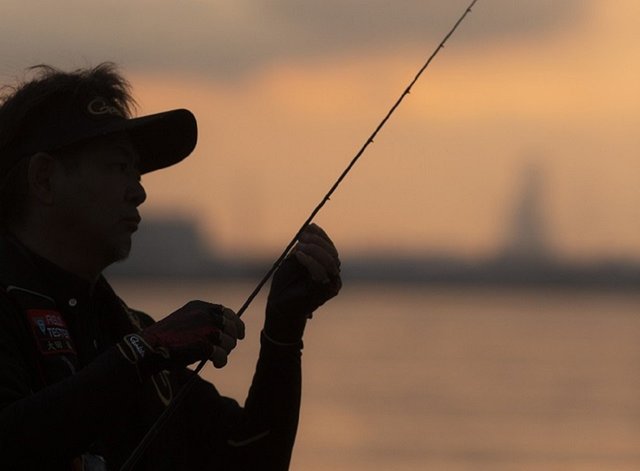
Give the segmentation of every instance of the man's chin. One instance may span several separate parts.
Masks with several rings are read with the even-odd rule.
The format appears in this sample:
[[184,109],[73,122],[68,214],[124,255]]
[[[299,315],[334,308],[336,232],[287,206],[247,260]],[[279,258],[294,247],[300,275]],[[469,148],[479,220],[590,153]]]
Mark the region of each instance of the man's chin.
[[110,258],[111,260],[111,264],[125,261],[129,257],[131,250],[131,241],[129,238],[128,243],[119,244],[118,246],[113,248],[112,253]]

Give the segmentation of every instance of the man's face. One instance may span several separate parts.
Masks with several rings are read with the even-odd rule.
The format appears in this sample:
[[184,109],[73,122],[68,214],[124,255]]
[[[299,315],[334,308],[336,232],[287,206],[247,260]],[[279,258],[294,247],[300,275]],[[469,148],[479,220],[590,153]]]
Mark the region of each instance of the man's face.
[[127,257],[131,248],[131,236],[137,229],[140,218],[137,208],[147,198],[140,181],[140,175],[138,169],[138,157],[129,140],[123,135],[93,141],[72,152],[74,161],[66,166],[61,164],[56,174],[54,198],[54,210],[64,232],[69,235],[69,242],[77,245],[78,249],[87,252],[86,256],[100,260],[105,266]]

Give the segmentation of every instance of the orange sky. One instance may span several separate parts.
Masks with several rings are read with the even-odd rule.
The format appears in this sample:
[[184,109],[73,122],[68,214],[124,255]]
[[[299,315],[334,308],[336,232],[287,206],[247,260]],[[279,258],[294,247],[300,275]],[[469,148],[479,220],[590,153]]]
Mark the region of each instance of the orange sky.
[[[352,252],[373,247],[404,250],[443,250],[476,256],[496,251],[507,237],[508,223],[527,165],[536,164],[545,175],[543,202],[551,245],[566,256],[640,256],[640,185],[640,155],[636,127],[640,113],[640,60],[635,53],[640,33],[635,23],[640,7],[636,1],[595,2],[585,20],[549,37],[459,45],[455,35],[318,219],[343,248]],[[237,81],[215,81],[195,75],[136,75],[131,77],[145,113],[169,107],[188,107],[198,115],[201,137],[195,156],[178,168],[146,177],[149,214],[178,209],[194,216],[219,248],[231,252],[275,250],[283,246],[391,105],[434,44],[357,55],[349,53],[314,60],[277,62]],[[482,22],[492,11],[484,10],[481,1],[468,22]]]
[[[144,177],[149,197],[142,212],[151,215],[177,211],[195,218],[214,246],[228,253],[276,252],[282,248],[343,169],[468,2],[457,1],[398,0],[392,9],[382,0],[368,0],[366,10],[355,0],[300,3],[292,0],[183,1],[178,8],[171,0],[107,0],[97,3],[69,0],[38,4],[16,0],[0,4],[0,74],[6,82],[34,63],[44,62],[75,68],[111,59],[119,63],[132,83],[143,114],[181,106],[193,110],[199,119],[200,139],[195,154],[177,167]],[[481,0],[317,219],[347,255],[371,248],[408,251],[444,251],[479,257],[499,250],[509,236],[509,223],[528,168],[535,166],[544,174],[542,202],[550,246],[569,257],[640,257],[640,138],[636,130],[640,115],[640,61],[638,57],[640,4],[635,0],[532,1]]]

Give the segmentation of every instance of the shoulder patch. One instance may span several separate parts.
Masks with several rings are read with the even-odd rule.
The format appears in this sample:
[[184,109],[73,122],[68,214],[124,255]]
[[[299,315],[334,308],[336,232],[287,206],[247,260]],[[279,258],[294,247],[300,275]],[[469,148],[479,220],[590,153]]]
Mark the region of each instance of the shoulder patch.
[[28,320],[36,342],[37,347],[41,354],[45,355],[66,354],[76,354],[74,346],[67,326],[62,316],[58,311],[50,309],[26,309],[26,315]]

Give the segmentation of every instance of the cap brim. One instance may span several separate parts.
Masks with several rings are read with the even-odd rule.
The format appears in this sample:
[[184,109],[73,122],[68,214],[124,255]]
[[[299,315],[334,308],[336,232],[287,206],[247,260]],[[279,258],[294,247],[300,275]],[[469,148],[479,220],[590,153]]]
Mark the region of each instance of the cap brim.
[[197,124],[194,115],[186,109],[178,109],[136,118],[128,119],[122,116],[99,113],[89,116],[74,103],[68,103],[61,110],[53,109],[46,113],[41,113],[28,130],[23,132],[24,136],[0,149],[0,174],[4,174],[10,168],[20,159],[41,151],[51,152],[86,141],[116,133],[126,132],[140,157],[140,173],[146,173],[170,166],[181,161],[194,150],[197,140]]
[[184,108],[127,120],[121,124],[121,131],[126,131],[130,137],[140,157],[140,170],[142,174],[174,165],[188,156],[194,150],[197,140],[197,123],[193,114]]

